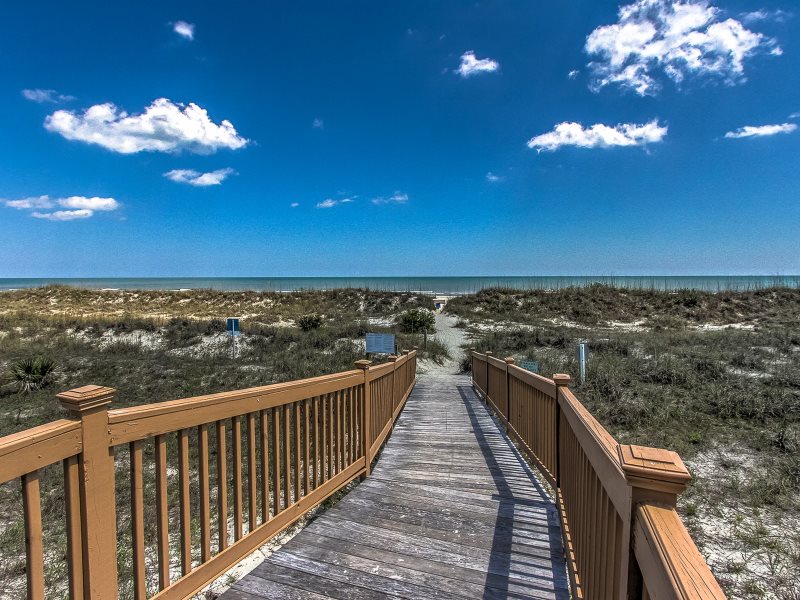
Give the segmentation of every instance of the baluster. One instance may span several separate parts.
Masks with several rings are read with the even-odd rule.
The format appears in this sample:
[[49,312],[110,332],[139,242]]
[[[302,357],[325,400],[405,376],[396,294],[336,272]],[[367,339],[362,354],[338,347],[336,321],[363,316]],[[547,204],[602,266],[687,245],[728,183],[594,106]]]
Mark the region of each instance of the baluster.
[[23,506],[26,554],[27,596],[29,600],[43,600],[45,596],[44,579],[44,561],[42,535],[41,503],[40,496],[40,476],[37,470],[22,476]]
[[280,407],[272,407],[273,452],[273,514],[276,515],[281,511],[281,474],[280,451]]
[[304,477],[304,485],[305,495],[310,494],[310,474],[309,470],[310,466],[310,428],[309,430],[310,417],[309,413],[311,400],[307,399],[304,402],[303,412],[304,416],[304,461],[303,465]]
[[157,522],[157,547],[159,582],[159,589],[163,590],[170,585],[170,566],[167,491],[167,445],[166,436],[162,434],[155,437],[156,486]]
[[217,458],[218,492],[217,496],[218,504],[218,543],[219,553],[227,548],[228,540],[228,515],[227,492],[227,441],[226,426],[224,420],[216,421],[217,443]]
[[234,513],[234,541],[241,539],[243,532],[242,488],[242,474],[241,419],[237,416],[232,418],[232,445],[233,491]]
[[257,527],[257,484],[256,445],[256,426],[255,413],[248,413],[247,418],[248,460],[248,531],[251,532]]
[[[77,455],[63,460],[64,469],[67,546],[67,555],[69,586],[69,598],[81,599],[84,595],[84,591],[81,518],[80,509],[79,464]],[[141,547],[140,562],[142,573],[142,582],[144,577],[143,546],[143,538],[139,536],[138,541]],[[138,575],[136,560],[136,537],[134,537],[134,576]],[[142,600],[143,596],[135,594],[134,600]],[[139,471],[141,474],[141,457],[140,455]],[[136,535],[136,529],[134,529],[134,536]],[[141,484],[139,488],[141,494]]]
[[266,410],[260,410],[260,417],[261,445],[261,474],[262,496],[262,523],[268,522],[270,516],[270,490],[269,467],[269,439],[268,418]]
[[198,427],[198,440],[199,444],[198,455],[198,464],[200,524],[201,556],[201,562],[205,563],[211,558],[210,547],[210,513],[209,468],[208,426],[204,424]]

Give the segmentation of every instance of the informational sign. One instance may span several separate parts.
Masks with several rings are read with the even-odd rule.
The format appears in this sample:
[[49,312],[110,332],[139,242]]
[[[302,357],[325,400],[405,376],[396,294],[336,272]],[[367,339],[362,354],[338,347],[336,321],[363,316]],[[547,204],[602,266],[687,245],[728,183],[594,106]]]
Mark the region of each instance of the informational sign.
[[394,334],[370,333],[366,333],[366,353],[385,354],[394,354],[395,350],[395,338]]
[[538,362],[534,361],[530,361],[522,360],[519,365],[521,368],[537,374],[540,372],[540,367]]
[[236,337],[240,335],[240,318],[227,318],[227,334],[230,336]]

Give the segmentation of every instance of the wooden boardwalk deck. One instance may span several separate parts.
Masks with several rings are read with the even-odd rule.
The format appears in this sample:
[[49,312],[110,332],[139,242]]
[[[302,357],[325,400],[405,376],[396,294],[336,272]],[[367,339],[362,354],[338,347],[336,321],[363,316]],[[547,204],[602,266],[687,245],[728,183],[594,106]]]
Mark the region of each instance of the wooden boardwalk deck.
[[427,380],[422,374],[371,476],[225,593],[223,600],[269,599],[474,598],[570,598],[556,508],[528,467],[472,390],[468,377],[454,376]]

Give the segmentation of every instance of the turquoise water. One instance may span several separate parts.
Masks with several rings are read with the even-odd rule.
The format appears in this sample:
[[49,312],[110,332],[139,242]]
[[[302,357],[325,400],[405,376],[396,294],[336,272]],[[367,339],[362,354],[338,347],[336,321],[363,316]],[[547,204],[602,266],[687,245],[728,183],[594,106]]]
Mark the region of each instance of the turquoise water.
[[518,289],[558,289],[575,286],[580,287],[598,283],[633,289],[655,289],[662,290],[691,289],[709,291],[738,290],[752,290],[775,286],[800,288],[800,275],[786,276],[520,276],[498,277],[258,277],[236,278],[0,278],[0,291],[56,284],[102,289],[124,289],[169,290],[194,289],[278,291],[319,290],[355,287],[384,291],[411,291],[444,294],[459,294],[472,293],[488,287],[506,287]]

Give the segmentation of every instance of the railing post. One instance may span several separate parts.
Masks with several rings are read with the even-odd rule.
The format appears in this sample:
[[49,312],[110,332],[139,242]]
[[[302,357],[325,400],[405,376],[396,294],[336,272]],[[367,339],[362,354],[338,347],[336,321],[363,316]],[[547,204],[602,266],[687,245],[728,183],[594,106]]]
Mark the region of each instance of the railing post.
[[560,475],[561,452],[560,445],[561,414],[560,399],[560,389],[567,388],[571,380],[569,374],[555,374],[552,376],[556,386],[555,403],[555,421],[554,425],[555,429],[555,461],[556,463],[554,476],[556,481],[556,488],[560,487],[561,478]]
[[108,426],[108,406],[112,402],[115,390],[107,387],[89,385],[58,394],[57,397],[70,414],[81,422],[82,432],[82,451],[79,457],[79,481],[84,579],[84,599],[89,600],[104,600],[118,598],[115,496],[115,468],[113,448],[110,444]]
[[395,355],[389,355],[387,359],[392,365],[391,388],[392,391],[391,396],[391,413],[390,418],[392,422],[389,435],[390,435],[393,430],[394,422],[394,414],[400,399],[397,398],[396,382],[397,361],[399,357]]
[[365,462],[365,471],[362,480],[370,475],[371,471],[371,462],[370,449],[372,441],[371,438],[371,404],[369,374],[370,360],[359,360],[355,362],[356,368],[362,370],[364,375],[364,384],[362,415],[361,431],[362,451]]
[[509,365],[513,365],[515,362],[512,357],[507,357],[504,359],[505,365],[505,383],[504,387],[505,405],[505,423],[506,430],[507,432],[511,423],[510,402],[510,388]]
[[485,396],[484,400],[488,405],[490,393],[489,374],[491,370],[489,363],[489,359],[493,354],[490,350],[485,353],[486,358],[485,367],[486,373],[485,384],[486,382]]
[[678,454],[670,450],[632,445],[618,445],[618,451],[621,467],[631,488],[630,543],[628,578],[628,598],[641,598],[643,587],[642,574],[633,551],[636,526],[635,516],[637,505],[644,503],[654,503],[676,508],[677,498],[686,488],[692,478]]

